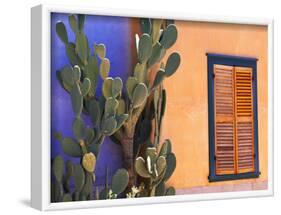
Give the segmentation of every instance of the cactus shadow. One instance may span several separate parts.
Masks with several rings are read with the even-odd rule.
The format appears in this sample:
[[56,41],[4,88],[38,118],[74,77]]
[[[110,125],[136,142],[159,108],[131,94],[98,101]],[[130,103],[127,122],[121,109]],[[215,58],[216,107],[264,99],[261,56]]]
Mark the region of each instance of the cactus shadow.
[[23,199],[19,200],[20,203],[25,206],[30,207],[31,206],[31,202],[30,199]]

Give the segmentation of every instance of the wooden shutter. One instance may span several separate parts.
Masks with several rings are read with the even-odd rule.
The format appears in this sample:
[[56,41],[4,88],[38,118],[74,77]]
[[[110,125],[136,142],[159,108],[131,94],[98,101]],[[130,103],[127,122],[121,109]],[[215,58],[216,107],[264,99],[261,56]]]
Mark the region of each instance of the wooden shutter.
[[235,124],[234,113],[235,108],[234,103],[234,67],[230,66],[214,65],[214,84],[215,124],[215,145],[216,167],[216,174],[219,175],[227,174],[231,174],[235,173],[235,150],[234,146],[235,138],[235,129],[234,122]]
[[254,171],[254,138],[253,105],[253,97],[252,74],[252,68],[242,67],[235,67],[235,108],[236,130],[236,153],[237,169],[237,173],[252,172]]

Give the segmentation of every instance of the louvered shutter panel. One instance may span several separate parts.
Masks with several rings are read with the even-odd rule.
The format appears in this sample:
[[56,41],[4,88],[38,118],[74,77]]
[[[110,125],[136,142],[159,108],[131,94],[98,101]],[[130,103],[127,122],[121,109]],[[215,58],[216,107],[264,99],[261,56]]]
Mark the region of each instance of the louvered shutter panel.
[[235,111],[236,117],[235,115],[236,125],[236,153],[237,169],[237,173],[254,172],[254,132],[253,109],[253,97],[252,74],[252,68],[242,67],[235,67]]
[[214,65],[214,84],[215,124],[215,145],[216,167],[216,174],[219,175],[227,174],[231,174],[235,173],[235,149],[234,145],[235,141],[235,129],[234,122],[235,124],[234,113],[234,74],[234,67],[230,66]]

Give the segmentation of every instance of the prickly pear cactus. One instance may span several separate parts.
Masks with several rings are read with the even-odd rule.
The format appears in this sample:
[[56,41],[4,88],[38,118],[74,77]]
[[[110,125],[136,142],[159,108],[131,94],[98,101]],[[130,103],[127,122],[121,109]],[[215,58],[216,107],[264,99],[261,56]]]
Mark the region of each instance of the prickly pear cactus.
[[167,191],[169,195],[172,195],[174,189],[173,187],[165,188],[165,182],[170,178],[176,167],[176,159],[174,155],[171,150],[171,143],[169,140],[165,140],[161,148],[158,153],[156,147],[149,147],[146,149],[146,153],[144,157],[137,157],[135,161],[135,169],[138,175],[143,178],[148,179],[148,183],[146,185],[147,190],[148,188],[147,196],[162,196],[166,194]]
[[[72,66],[66,66],[57,72],[57,78],[63,88],[69,93],[73,110],[75,117],[72,125],[73,137],[64,137],[59,133],[56,134],[57,139],[59,140],[64,151],[68,156],[80,158],[81,163],[70,167],[73,171],[65,177],[65,185],[63,186],[61,181],[62,167],[58,168],[61,164],[61,157],[55,159],[54,173],[57,186],[53,189],[58,191],[56,201],[84,200],[91,199],[92,187],[95,180],[94,172],[100,144],[102,144],[105,137],[111,135],[118,130],[127,119],[129,115],[125,113],[125,104],[121,97],[121,94],[123,85],[122,80],[118,77],[114,78],[108,77],[110,68],[110,62],[106,57],[106,48],[104,44],[94,44],[94,54],[90,56],[88,40],[83,31],[83,27],[85,19],[85,15],[69,15],[69,23],[76,36],[75,41],[69,42],[65,26],[62,22],[58,22],[56,26],[57,34],[65,46],[66,53]],[[96,96],[97,82],[99,76],[104,80],[103,87],[103,95],[99,98]],[[70,195],[63,196],[64,192],[70,190],[69,182],[72,175],[76,186],[70,200]],[[87,127],[81,117],[82,113],[88,115],[92,121],[92,127]],[[98,60],[101,62],[98,66]]]
[[[61,85],[69,95],[75,117],[72,125],[73,137],[64,137],[59,133],[55,134],[67,156],[80,158],[80,163],[74,164],[68,161],[65,165],[61,157],[54,158],[53,171],[55,181],[52,185],[52,200],[57,201],[75,201],[92,199],[92,189],[95,178],[94,173],[100,146],[107,135],[115,142],[122,146],[125,169],[118,170],[114,176],[110,186],[106,181],[106,187],[100,192],[96,191],[96,199],[108,199],[117,198],[122,192],[127,191],[127,197],[163,195],[171,195],[175,193],[174,187],[165,188],[165,183],[170,177],[175,169],[176,163],[175,155],[171,151],[171,144],[167,139],[159,150],[159,144],[162,120],[165,110],[166,94],[163,84],[165,79],[175,74],[180,64],[180,56],[176,51],[169,55],[166,62],[162,62],[166,51],[175,44],[178,34],[176,25],[163,20],[140,19],[142,33],[136,36],[137,63],[131,75],[124,84],[120,77],[110,77],[110,61],[106,56],[106,48],[104,44],[90,44],[84,32],[85,15],[69,15],[69,23],[76,39],[70,42],[64,23],[58,22],[56,26],[56,32],[64,46],[70,64],[57,71],[57,78]],[[147,143],[145,156],[137,156],[140,148],[135,146],[135,142]],[[141,183],[140,187],[135,187],[137,175],[150,180],[149,184]],[[92,125],[89,127],[85,125],[82,114],[91,119]],[[72,177],[76,188],[71,191],[70,182]],[[155,64],[159,67],[154,77],[150,75],[155,69]],[[102,88],[102,95],[96,95],[97,87]],[[98,78],[102,79],[102,85],[98,86]],[[153,140],[150,138],[153,130]],[[93,46],[93,53],[89,50]],[[155,129],[151,128],[153,124]]]
[[[125,129],[120,139],[120,135],[116,135],[116,138],[120,141],[123,148],[124,156],[126,158],[125,163],[130,175],[129,188],[135,183],[134,164],[134,139],[136,132],[137,123],[141,120],[149,126],[146,126],[149,134],[150,130],[149,123],[150,119],[142,119],[142,114],[144,110],[149,104],[149,98],[154,98],[156,107],[154,108],[156,117],[155,118],[155,122],[158,131],[161,126],[161,120],[164,113],[163,110],[160,111],[163,102],[165,102],[165,91],[163,88],[163,81],[174,74],[180,65],[180,56],[177,52],[173,52],[167,59],[166,63],[162,62],[167,49],[171,48],[176,42],[178,34],[176,26],[173,23],[166,26],[164,20],[154,20],[145,18],[140,20],[142,32],[142,35],[136,35],[136,45],[138,60],[137,64],[135,66],[133,74],[126,80],[126,91],[129,104],[127,105],[129,117],[122,127]],[[162,63],[161,65],[156,73],[154,80],[150,80],[150,73],[152,73],[152,66]],[[155,135],[155,142],[159,142],[159,133]],[[157,96],[157,93],[162,95]]]
[[125,169],[120,169],[113,175],[111,185],[108,184],[108,179],[106,179],[106,182],[105,187],[98,195],[98,199],[114,199],[118,198],[119,195],[124,192],[128,185],[129,177],[128,171]]

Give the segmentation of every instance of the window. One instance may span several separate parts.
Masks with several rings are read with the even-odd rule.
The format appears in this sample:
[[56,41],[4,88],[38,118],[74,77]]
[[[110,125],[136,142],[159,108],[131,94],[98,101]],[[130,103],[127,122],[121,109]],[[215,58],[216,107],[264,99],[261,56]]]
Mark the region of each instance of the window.
[[259,176],[258,149],[257,98],[257,80],[256,69],[257,59],[251,58],[213,54],[207,54],[208,62],[208,97],[209,119],[209,181],[215,181],[230,180],[248,178],[254,178]]

